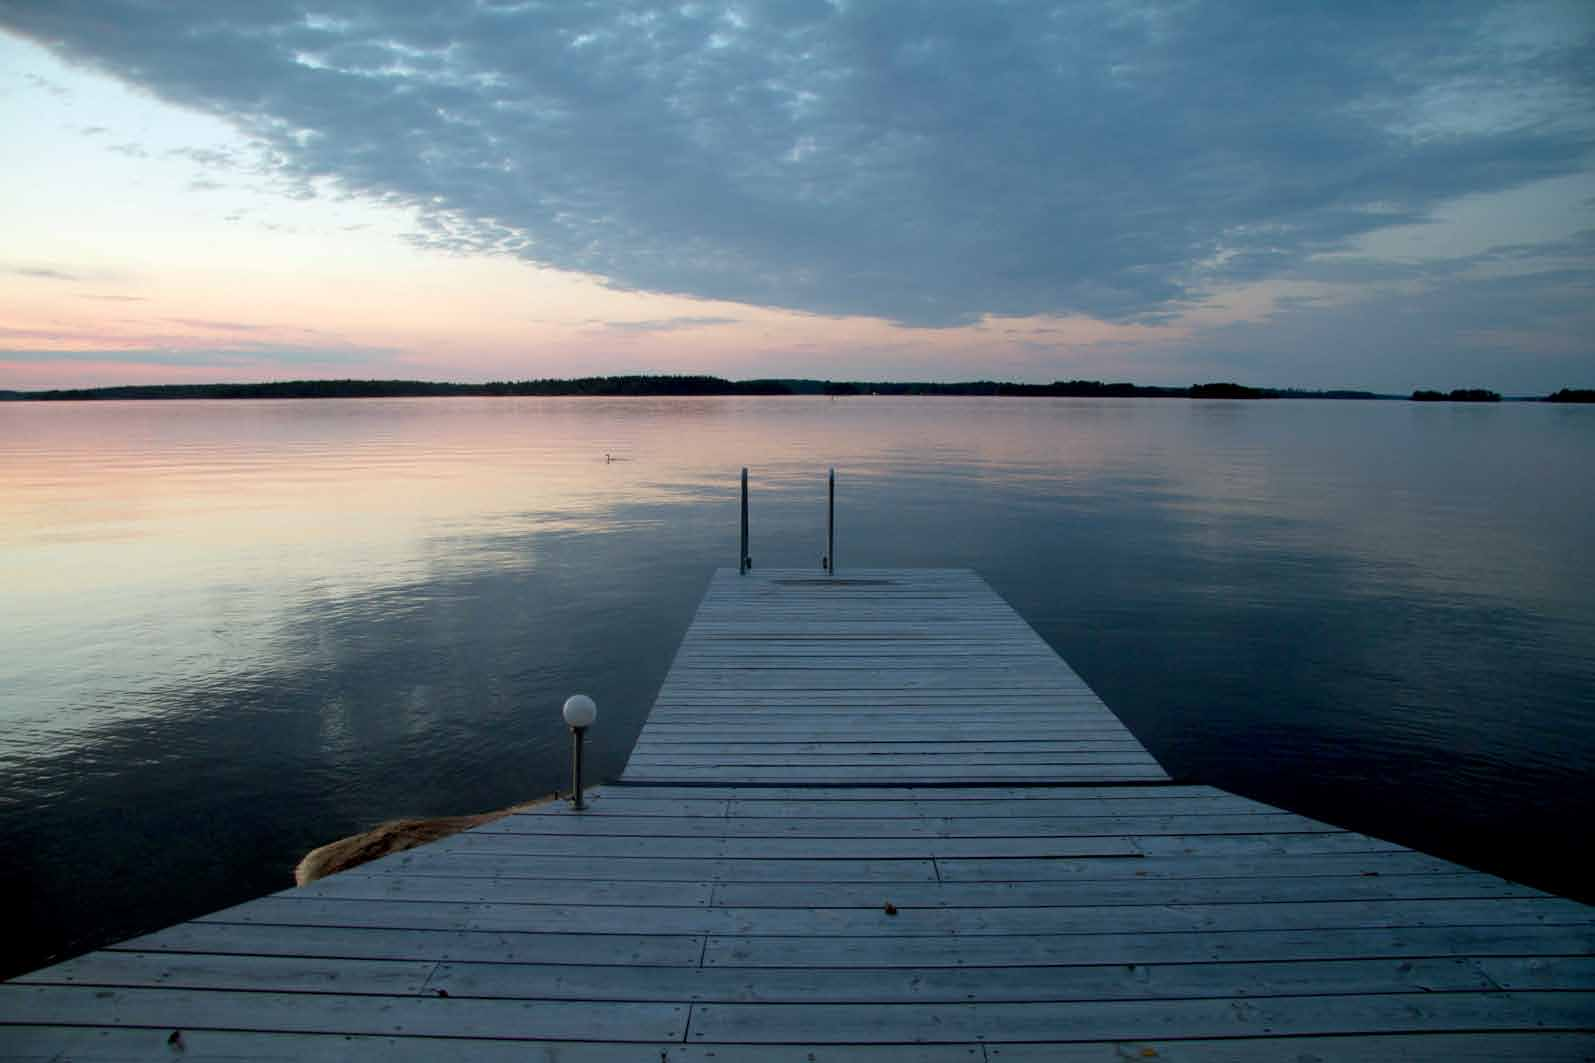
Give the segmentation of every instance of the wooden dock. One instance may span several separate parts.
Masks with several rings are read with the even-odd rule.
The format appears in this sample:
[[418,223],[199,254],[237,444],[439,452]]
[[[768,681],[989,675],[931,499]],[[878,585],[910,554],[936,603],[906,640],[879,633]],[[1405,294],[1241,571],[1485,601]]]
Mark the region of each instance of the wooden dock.
[[962,571],[883,570],[820,579],[808,572],[717,573],[620,780],[595,792],[585,813],[549,807],[74,959],[0,985],[0,1058],[290,1059],[623,1061],[1002,1062],[1595,1059],[1595,909],[1205,786],[1175,783],[1062,661],[974,574]]

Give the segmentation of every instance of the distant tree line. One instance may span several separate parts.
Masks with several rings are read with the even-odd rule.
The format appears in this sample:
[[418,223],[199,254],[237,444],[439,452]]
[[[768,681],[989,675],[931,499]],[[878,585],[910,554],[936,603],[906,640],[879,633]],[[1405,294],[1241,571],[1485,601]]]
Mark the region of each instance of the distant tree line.
[[1037,385],[986,380],[961,382],[837,381],[792,378],[733,381],[707,375],[630,375],[563,379],[547,379],[467,384],[395,380],[306,380],[277,382],[127,386],[1,393],[2,397],[35,400],[354,398],[436,396],[597,396],[862,395],[1071,397],[1158,397],[1247,399],[1289,397],[1372,398],[1371,392],[1316,392],[1253,388],[1233,383],[1212,383],[1186,387],[1164,387],[1076,380]]
[[64,389],[14,393],[18,398],[34,400],[126,400],[324,398],[402,397],[476,394],[480,386],[401,380],[349,380],[306,380],[274,382],[119,386],[83,389]]
[[778,380],[733,381],[702,375],[630,375],[568,379],[549,379],[507,382],[492,382],[475,388],[474,393],[504,396],[704,396],[727,395],[782,395],[792,393]]
[[1499,402],[1503,399],[1499,393],[1485,389],[1455,389],[1447,393],[1434,390],[1423,389],[1415,390],[1411,396],[1412,401],[1423,402]]
[[[959,382],[837,381],[794,378],[771,378],[737,381],[704,375],[623,375],[566,379],[546,379],[468,384],[399,380],[309,380],[251,383],[152,385],[34,391],[0,391],[0,401],[338,398],[452,396],[769,396],[773,395],[1066,397],[1097,398],[1138,397],[1253,400],[1282,398],[1348,400],[1399,398],[1367,391],[1257,388],[1230,382],[1212,382],[1182,388],[1087,380],[1057,381],[1046,385],[985,380]],[[1500,402],[1500,394],[1482,389],[1459,389],[1448,392],[1420,389],[1409,396],[1414,401]],[[1595,389],[1561,389],[1544,401],[1567,403],[1595,403]]]
[[708,376],[634,375],[553,380],[536,380],[474,384],[396,380],[305,380],[259,383],[130,386],[3,393],[5,397],[39,400],[345,398],[510,395],[569,395],[580,396],[789,394],[778,382],[762,381],[734,382]]

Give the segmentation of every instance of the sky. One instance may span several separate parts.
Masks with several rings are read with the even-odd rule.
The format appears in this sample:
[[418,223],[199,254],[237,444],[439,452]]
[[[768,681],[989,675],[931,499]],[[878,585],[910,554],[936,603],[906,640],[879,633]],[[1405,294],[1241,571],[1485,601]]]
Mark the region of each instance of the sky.
[[1569,2],[1087,3],[816,0],[662,5],[592,0],[262,3],[257,0],[0,0],[0,388],[345,377],[478,381],[642,372],[853,379],[1206,382],[1387,391],[1482,386],[1515,395],[1595,385],[1595,3]]

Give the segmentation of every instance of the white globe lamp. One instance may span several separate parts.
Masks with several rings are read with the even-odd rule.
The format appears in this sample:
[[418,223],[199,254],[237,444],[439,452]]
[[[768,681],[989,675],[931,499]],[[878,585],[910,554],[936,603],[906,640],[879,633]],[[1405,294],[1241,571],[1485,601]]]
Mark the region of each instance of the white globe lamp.
[[562,714],[567,726],[578,729],[583,729],[592,725],[596,718],[597,708],[594,700],[583,694],[575,694],[566,699],[563,705]]

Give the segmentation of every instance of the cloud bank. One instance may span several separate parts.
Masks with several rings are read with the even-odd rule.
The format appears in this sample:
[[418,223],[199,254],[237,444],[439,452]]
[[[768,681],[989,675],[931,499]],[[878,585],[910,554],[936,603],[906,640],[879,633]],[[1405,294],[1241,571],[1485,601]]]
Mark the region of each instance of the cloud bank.
[[1160,322],[1231,284],[1297,275],[1314,254],[1349,249],[1366,233],[1425,220],[1440,203],[1589,169],[1595,134],[1595,18],[1587,4],[1488,7],[1475,4],[1063,3],[822,2],[646,4],[497,2],[263,4],[230,0],[149,5],[131,0],[0,2],[0,25],[175,103],[224,118],[263,144],[279,176],[412,206],[421,220],[417,240],[449,250],[511,253],[542,264],[599,275],[611,286],[933,327],[963,324],[985,316],[1086,315],[1109,321]]

